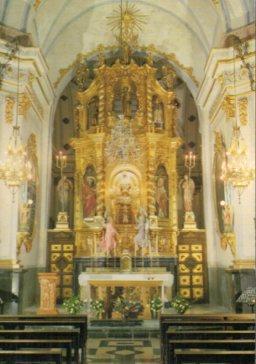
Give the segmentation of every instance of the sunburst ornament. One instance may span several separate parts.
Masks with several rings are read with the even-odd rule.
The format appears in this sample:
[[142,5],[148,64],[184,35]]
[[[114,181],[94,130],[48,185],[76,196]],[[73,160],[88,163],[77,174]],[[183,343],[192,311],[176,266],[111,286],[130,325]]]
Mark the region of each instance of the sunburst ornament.
[[146,15],[141,14],[141,11],[136,7],[134,3],[125,2],[125,4],[121,1],[120,5],[113,11],[113,15],[107,17],[108,21],[108,25],[110,26],[111,31],[116,32],[116,37],[121,47],[126,46],[132,47],[137,46],[138,37],[138,33],[141,31],[143,26],[146,22]]

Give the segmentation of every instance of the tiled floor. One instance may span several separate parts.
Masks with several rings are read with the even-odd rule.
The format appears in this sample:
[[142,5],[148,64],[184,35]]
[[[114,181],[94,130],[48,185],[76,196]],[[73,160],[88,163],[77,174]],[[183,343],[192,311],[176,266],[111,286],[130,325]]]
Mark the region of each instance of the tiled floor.
[[160,363],[160,354],[159,339],[155,338],[149,339],[89,339],[87,345],[87,364],[109,364],[111,363],[116,364],[156,364]]

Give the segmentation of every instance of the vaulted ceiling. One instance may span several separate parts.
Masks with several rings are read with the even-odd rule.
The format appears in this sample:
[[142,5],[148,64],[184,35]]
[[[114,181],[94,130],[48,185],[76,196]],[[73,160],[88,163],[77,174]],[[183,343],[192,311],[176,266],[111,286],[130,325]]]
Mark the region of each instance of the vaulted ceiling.
[[[138,0],[129,2],[135,3],[138,9],[147,16],[146,21],[140,36],[140,45],[145,46],[152,44],[162,53],[173,54],[173,59],[182,67],[187,70],[191,67],[195,79],[200,83],[204,75],[204,66],[211,48],[219,45],[221,38],[225,32],[248,24],[254,20],[254,0]],[[58,79],[60,69],[69,67],[74,61],[77,55],[82,52],[87,53],[93,50],[100,44],[111,45],[115,43],[114,37],[108,26],[106,17],[110,16],[121,0],[0,0],[0,20],[2,24],[30,33],[35,45],[40,48],[49,66],[50,77],[53,83]]]

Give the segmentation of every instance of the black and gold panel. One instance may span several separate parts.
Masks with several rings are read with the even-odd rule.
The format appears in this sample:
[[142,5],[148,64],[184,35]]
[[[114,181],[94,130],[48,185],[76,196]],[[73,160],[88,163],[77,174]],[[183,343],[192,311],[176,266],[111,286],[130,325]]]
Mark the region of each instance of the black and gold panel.
[[180,295],[190,300],[200,302],[208,302],[208,289],[207,268],[206,245],[205,230],[196,230],[194,231],[182,231],[178,237],[178,245],[177,249],[178,257],[178,291]]
[[62,231],[48,230],[48,248],[47,261],[48,271],[58,273],[60,277],[59,285],[57,289],[57,296],[59,300],[72,296],[73,292],[73,268],[74,246],[74,233],[71,231]]

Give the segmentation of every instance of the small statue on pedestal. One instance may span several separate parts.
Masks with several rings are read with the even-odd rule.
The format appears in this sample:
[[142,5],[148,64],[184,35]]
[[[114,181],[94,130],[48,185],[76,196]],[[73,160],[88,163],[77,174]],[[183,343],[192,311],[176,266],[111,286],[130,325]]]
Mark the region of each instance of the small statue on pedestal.
[[58,200],[59,210],[58,214],[57,219],[56,229],[69,229],[68,222],[68,210],[70,193],[73,189],[73,185],[71,181],[65,176],[62,176],[57,186],[57,190]]
[[195,190],[195,184],[192,178],[191,178],[186,174],[182,180],[181,179],[180,185],[183,190],[183,196],[184,208],[185,214],[184,229],[196,229],[195,215],[194,214],[192,205],[194,192]]

